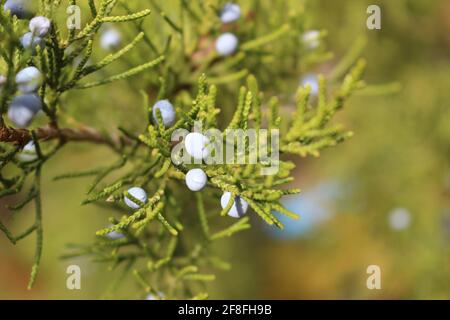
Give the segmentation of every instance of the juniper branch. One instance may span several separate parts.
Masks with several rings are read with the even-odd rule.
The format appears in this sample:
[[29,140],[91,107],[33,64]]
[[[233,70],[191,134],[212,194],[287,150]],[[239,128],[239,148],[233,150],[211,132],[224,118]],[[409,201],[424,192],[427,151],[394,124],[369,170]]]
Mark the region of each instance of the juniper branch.
[[[69,128],[58,128],[50,124],[49,125],[36,129],[35,132],[37,139],[45,141],[58,139],[64,142],[87,142],[107,145],[116,149],[118,148],[118,141],[111,137],[108,137],[102,134],[95,129],[87,127],[81,127],[77,129]],[[16,129],[5,125],[0,127],[0,141],[22,146],[32,140],[32,135],[30,130],[24,129]],[[129,138],[124,140],[129,144]]]

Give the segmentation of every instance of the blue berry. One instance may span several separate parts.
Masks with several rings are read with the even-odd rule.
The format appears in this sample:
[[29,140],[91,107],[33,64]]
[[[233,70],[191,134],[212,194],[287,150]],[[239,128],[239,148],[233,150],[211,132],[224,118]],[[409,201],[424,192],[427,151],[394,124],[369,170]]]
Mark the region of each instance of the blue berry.
[[184,142],[186,151],[188,154],[196,159],[204,159],[208,157],[209,153],[208,144],[209,146],[210,140],[206,136],[198,132],[192,132],[187,134]]
[[[138,187],[133,187],[128,190],[128,193],[134,198],[138,200],[143,203],[147,202],[147,193],[142,188]],[[130,199],[126,197],[125,196],[124,202],[125,200],[126,205],[133,209],[139,209],[140,205],[134,202]]]
[[35,36],[44,37],[47,35],[50,30],[51,26],[51,22],[48,18],[41,16],[37,16],[30,20],[29,27],[30,30]]
[[28,32],[22,36],[20,40],[23,47],[30,50],[35,54],[38,46],[42,49],[44,48],[45,44],[44,40],[40,37],[35,35],[34,36],[32,32]]
[[[234,200],[234,202],[231,208],[228,213],[228,215],[234,218],[240,218],[245,215],[248,209],[248,204],[245,200],[238,196],[236,196]],[[231,197],[231,193],[230,192],[226,192],[222,195],[221,200],[221,205],[224,210],[227,206],[229,202]]]
[[156,300],[161,300],[165,298],[165,297],[164,293],[163,293],[159,291],[158,290],[157,295],[152,294],[148,294],[145,299],[146,300],[151,300],[149,301]]
[[7,0],[5,4],[4,5],[4,10],[6,11],[10,11],[12,16],[13,15],[20,19],[26,19],[31,18],[32,14],[31,9],[31,1],[29,0]]
[[238,20],[240,18],[241,14],[241,10],[239,5],[237,4],[231,3],[227,3],[222,10],[220,16],[221,21],[224,23],[231,23]]
[[30,141],[25,145],[23,149],[18,155],[18,159],[23,162],[30,162],[35,160],[38,158],[34,141]]
[[309,49],[314,49],[320,46],[320,35],[321,37],[320,31],[316,30],[308,30],[310,31],[306,31],[302,36],[301,39],[304,45]]
[[300,85],[304,87],[306,86],[310,86],[311,90],[311,95],[313,96],[317,96],[319,91],[319,87],[318,80],[317,76],[313,74],[309,74],[302,78]]
[[106,30],[101,34],[100,44],[103,49],[109,51],[116,49],[120,46],[121,42],[121,34],[115,29],[111,28]]
[[42,108],[42,103],[40,98],[35,94],[24,94],[19,96],[18,96],[13,99],[8,110],[8,116],[11,121],[18,127],[22,128],[26,127],[31,123],[35,116]]
[[18,72],[15,79],[18,88],[21,92],[26,93],[30,93],[34,92],[39,89],[43,81],[43,77],[40,71],[35,67],[27,67]]
[[411,222],[411,215],[410,211],[404,208],[396,208],[390,212],[388,217],[388,221],[390,226],[393,230],[400,231],[406,229],[410,226]]
[[153,118],[155,123],[157,123],[157,115],[156,110],[160,110],[162,119],[165,127],[169,127],[174,124],[176,116],[176,113],[174,108],[172,104],[167,100],[161,100],[157,102],[156,102],[154,106],[153,107]]
[[206,173],[201,169],[197,168],[196,169],[192,169],[188,171],[185,178],[186,184],[191,191],[198,191],[202,190],[205,186],[207,182],[207,177]]
[[108,238],[112,240],[116,240],[120,239],[125,238],[125,235],[116,231],[113,231],[109,233],[105,236]]
[[227,56],[233,54],[236,50],[239,42],[237,38],[234,34],[230,33],[225,33],[220,36],[219,37],[216,42],[216,50],[219,55],[223,56]]

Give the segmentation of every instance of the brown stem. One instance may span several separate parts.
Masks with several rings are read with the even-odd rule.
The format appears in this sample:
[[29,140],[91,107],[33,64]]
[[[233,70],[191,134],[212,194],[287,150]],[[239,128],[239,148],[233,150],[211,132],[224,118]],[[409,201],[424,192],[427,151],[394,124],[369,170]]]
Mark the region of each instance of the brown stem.
[[[64,142],[69,141],[89,142],[99,144],[104,144],[117,149],[117,142],[110,138],[103,135],[96,130],[88,127],[82,127],[77,129],[67,128],[58,128],[55,126],[50,124],[35,130],[36,137],[40,140],[47,140],[58,139]],[[4,125],[0,127],[0,141],[22,146],[29,142],[32,138],[30,130],[24,129],[16,129]]]

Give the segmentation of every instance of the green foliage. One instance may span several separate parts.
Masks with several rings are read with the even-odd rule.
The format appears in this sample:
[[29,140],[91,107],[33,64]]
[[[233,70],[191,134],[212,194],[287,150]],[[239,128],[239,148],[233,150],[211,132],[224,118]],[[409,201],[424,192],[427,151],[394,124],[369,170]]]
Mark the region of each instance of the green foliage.
[[[226,191],[247,201],[255,215],[270,225],[284,228],[272,211],[278,211],[294,219],[298,216],[282,207],[280,201],[283,196],[299,192],[299,190],[279,187],[292,181],[290,174],[295,165],[285,155],[318,156],[322,149],[338,144],[351,136],[343,127],[330,122],[354,91],[365,87],[361,79],[366,63],[362,60],[357,61],[362,43],[356,43],[343,63],[338,65],[328,82],[321,76],[318,99],[310,97],[311,87],[298,88],[295,115],[286,116],[290,99],[297,86],[293,84],[304,70],[331,57],[322,47],[312,50],[302,47],[299,39],[304,31],[304,7],[290,6],[290,16],[275,15],[274,19],[266,19],[272,6],[282,8],[293,4],[289,2],[253,3],[240,28],[235,30],[241,42],[237,53],[229,57],[219,57],[214,51],[214,40],[222,28],[216,16],[224,1],[180,1],[169,15],[154,1],[136,2],[108,0],[90,1],[83,8],[92,14],[81,30],[65,32],[56,14],[65,8],[61,1],[40,0],[40,13],[52,19],[52,32],[46,40],[46,46],[34,56],[20,46],[18,39],[26,26],[0,9],[1,33],[1,70],[8,77],[1,95],[1,127],[7,137],[1,147],[1,168],[15,173],[11,178],[0,175],[1,197],[24,192],[27,178],[32,179],[32,186],[21,202],[11,208],[15,212],[34,200],[36,209],[35,224],[16,237],[0,222],[0,229],[13,244],[33,233],[37,235],[35,260],[29,286],[33,285],[37,275],[42,252],[41,172],[44,165],[65,145],[80,141],[107,145],[119,158],[110,164],[99,163],[98,168],[80,172],[67,172],[54,180],[93,177],[83,204],[107,205],[119,215],[110,217],[111,226],[98,230],[96,243],[77,246],[66,256],[92,255],[94,259],[133,274],[143,292],[161,298],[206,298],[204,282],[215,280],[210,268],[229,268],[215,256],[211,244],[251,227],[249,216],[230,225],[224,217],[232,206],[231,200],[225,209],[219,210],[219,196]],[[206,189],[191,198],[184,183],[185,173],[194,166],[173,163],[171,159],[172,144],[171,135],[176,129],[192,130],[195,122],[201,122],[204,129],[220,127],[232,129],[279,129],[281,138],[280,149],[282,156],[277,175],[263,176],[258,172],[268,164],[228,165],[197,165],[206,172],[209,181]],[[63,128],[60,124],[69,123],[63,107],[71,93],[83,89],[96,90],[100,86],[121,80],[129,81],[136,92],[142,96],[146,130],[119,128],[117,136],[106,135],[100,128],[77,127]],[[30,131],[11,128],[3,117],[16,90],[13,78],[16,72],[28,65],[35,65],[44,73],[45,83],[39,93],[43,101],[48,124]],[[103,23],[123,23],[133,30],[132,41],[93,64],[87,64],[96,52],[96,41]],[[156,123],[152,123],[152,100],[168,98],[176,105],[178,121],[171,128],[165,128],[159,111]],[[104,73],[112,63],[134,61],[133,51],[145,52],[144,61],[110,77]],[[19,161],[16,156],[31,138],[36,144],[37,160],[25,163]],[[150,196],[146,203],[141,203],[125,191],[132,186],[143,187]],[[132,213],[123,203],[124,196],[139,204],[140,208]],[[107,237],[112,232],[122,233],[124,238],[112,239]],[[131,77],[145,73],[145,82],[135,81]],[[158,16],[157,28],[144,22],[154,19]],[[246,142],[245,154],[252,152],[250,144]],[[153,12],[143,7],[150,5]],[[91,75],[93,80],[84,80]]]

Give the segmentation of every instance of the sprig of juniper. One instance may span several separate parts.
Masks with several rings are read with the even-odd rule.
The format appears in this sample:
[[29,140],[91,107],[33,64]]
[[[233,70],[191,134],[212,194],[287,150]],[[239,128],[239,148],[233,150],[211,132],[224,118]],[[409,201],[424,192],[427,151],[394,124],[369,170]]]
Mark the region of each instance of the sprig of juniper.
[[[36,208],[35,224],[16,237],[0,222],[0,229],[13,244],[33,233],[37,234],[36,255],[30,281],[30,288],[35,281],[41,257],[43,237],[40,177],[44,164],[66,144],[78,141],[100,143],[110,147],[118,154],[118,160],[108,166],[81,172],[64,173],[55,180],[91,176],[95,177],[83,204],[108,205],[111,210],[121,214],[110,218],[111,226],[98,231],[96,243],[76,247],[67,257],[89,254],[97,261],[106,262],[113,268],[123,267],[124,272],[131,271],[142,291],[159,298],[191,297],[195,299],[206,298],[204,283],[215,279],[209,267],[228,269],[230,265],[215,257],[210,244],[250,228],[250,219],[246,217],[223,228],[224,215],[231,209],[232,201],[223,209],[217,209],[218,195],[226,191],[247,201],[255,214],[269,224],[284,228],[273,212],[277,211],[294,219],[298,216],[284,208],[280,202],[283,196],[299,192],[299,190],[279,187],[292,181],[291,172],[295,167],[292,162],[280,159],[278,174],[263,177],[258,173],[267,164],[199,165],[209,177],[207,189],[195,195],[195,205],[185,204],[181,195],[185,194],[184,176],[192,166],[172,163],[171,158],[173,143],[170,135],[179,128],[192,130],[195,122],[201,122],[205,129],[221,126],[231,129],[280,129],[282,155],[318,156],[322,149],[338,144],[352,135],[342,127],[329,124],[331,120],[353,92],[365,86],[361,79],[365,64],[362,60],[354,65],[332,97],[328,95],[325,77],[321,77],[318,101],[310,98],[310,87],[300,88],[297,95],[295,116],[286,121],[280,106],[286,99],[278,94],[287,90],[279,79],[298,78],[299,71],[331,57],[324,49],[310,50],[294,45],[304,30],[304,12],[297,8],[292,9],[292,15],[278,19],[268,19],[269,10],[261,3],[257,12],[249,13],[241,29],[234,29],[242,44],[233,56],[221,57],[214,51],[214,41],[222,28],[216,16],[224,1],[180,1],[178,17],[167,13],[154,1],[149,2],[157,15],[143,21],[150,13],[149,9],[137,10],[125,1],[107,0],[87,1],[92,19],[78,32],[71,30],[65,34],[54,18],[63,1],[39,0],[40,13],[52,19],[52,30],[44,46],[35,56],[21,47],[18,39],[23,28],[17,19],[8,15],[0,7],[1,37],[0,55],[7,79],[1,94],[0,132],[2,169],[0,176],[1,197],[22,192],[27,178],[31,177],[33,185],[22,202],[10,209],[20,210],[33,200]],[[66,93],[81,89],[87,89],[126,79],[151,69],[142,95],[148,130],[141,132],[121,128],[119,137],[106,136],[99,130],[82,125],[75,128],[60,128],[62,117],[61,110]],[[3,118],[10,100],[16,90],[13,78],[17,71],[29,64],[37,65],[44,75],[45,83],[39,92],[49,124],[31,131],[8,126]],[[96,36],[105,22],[112,23],[127,23],[134,26],[137,33],[132,41],[117,52],[108,55],[92,66],[87,63],[93,53]],[[157,121],[153,123],[151,102],[156,95],[158,99],[169,98],[175,102],[179,119],[171,128],[165,128],[160,113],[156,111]],[[94,77],[113,63],[143,53],[150,60],[116,75],[86,81],[85,76]],[[37,159],[28,163],[21,163],[16,156],[30,139],[36,143]],[[331,87],[336,84],[357,58],[356,48],[333,73]],[[152,193],[147,203],[141,203],[126,191],[131,186],[140,186]],[[219,93],[237,97],[236,107],[231,115],[218,99]],[[141,205],[139,210],[129,213],[122,201],[125,197]],[[20,172],[12,178],[3,177],[3,168],[16,167]],[[125,237],[118,239],[104,237],[112,232],[121,232]],[[157,25],[160,32],[151,35],[145,30],[152,29],[150,23]],[[244,153],[255,152],[246,140]],[[283,7],[283,0],[269,4]],[[246,84],[237,89],[234,84],[241,84],[246,78]],[[125,12],[113,15],[115,8]],[[114,180],[108,178],[113,175],[121,177]],[[81,61],[74,67],[75,59]],[[226,127],[224,119],[230,119]]]
[[[97,72],[117,60],[134,47],[141,38],[142,34],[138,35],[135,40],[115,54],[111,54],[95,65],[90,67],[85,65],[92,52],[94,30],[98,30],[104,22],[116,22],[133,21],[147,16],[151,11],[147,10],[124,16],[109,16],[117,1],[101,0],[100,9],[91,22],[75,38],[70,31],[67,39],[63,37],[56,20],[52,19],[52,30],[43,50],[37,50],[38,54],[34,58],[29,50],[24,50],[18,41],[21,29],[19,22],[15,16],[11,17],[3,9],[3,1],[0,6],[1,38],[0,55],[6,64],[7,70],[6,74],[7,79],[1,93],[0,141],[19,146],[11,148],[5,146],[2,153],[2,168],[12,165],[17,167],[21,171],[18,175],[10,179],[2,178],[1,196],[16,194],[22,191],[25,182],[28,176],[33,176],[33,186],[28,193],[23,202],[12,207],[17,211],[33,200],[35,203],[36,217],[34,225],[18,236],[13,236],[4,224],[0,224],[0,228],[14,245],[34,232],[37,236],[37,243],[35,259],[31,274],[29,289],[33,284],[37,275],[42,252],[42,239],[43,235],[40,181],[41,171],[44,163],[60,149],[66,143],[72,141],[85,141],[105,144],[117,149],[120,142],[125,143],[126,139],[117,142],[88,127],[75,128],[59,128],[57,109],[60,103],[62,94],[76,86],[80,86],[79,82],[84,76]],[[15,92],[14,76],[17,71],[30,64],[37,65],[44,74],[45,82],[40,92],[40,96],[44,103],[43,110],[49,119],[49,124],[34,131],[12,128],[5,123],[3,116],[6,111],[8,102]],[[153,61],[135,67],[119,75],[104,79],[95,85],[102,85],[113,81],[125,79],[152,67],[163,61],[163,56]],[[38,155],[36,160],[26,164],[22,163],[15,158],[20,148],[30,141],[34,141]],[[60,7],[61,1],[48,1],[40,0],[40,13],[50,16]],[[54,139],[58,142],[46,153],[40,151],[39,140],[49,141]],[[73,71],[72,62],[81,55],[81,62],[75,70],[71,79],[70,76]],[[69,46],[79,47],[70,54],[66,50]],[[87,42],[81,42],[84,38],[88,38]],[[75,5],[76,1],[70,3]]]
[[[279,201],[283,196],[300,192],[296,189],[279,189],[278,187],[291,181],[290,172],[295,166],[292,162],[280,160],[280,173],[269,177],[260,176],[259,171],[264,164],[246,165],[199,165],[207,174],[210,180],[206,190],[196,194],[197,227],[201,230],[202,236],[192,235],[192,217],[186,214],[173,194],[184,188],[184,176],[191,166],[174,164],[171,159],[171,136],[163,126],[149,124],[147,132],[140,134],[136,140],[141,146],[138,150],[132,149],[140,155],[128,172],[120,178],[90,194],[85,203],[103,201],[112,202],[126,212],[122,202],[125,196],[142,207],[131,214],[123,214],[119,220],[111,219],[112,226],[97,231],[100,240],[93,246],[104,254],[111,253],[110,259],[119,265],[126,262],[137,264],[140,259],[146,261],[147,268],[134,270],[146,292],[156,294],[151,283],[144,279],[155,277],[158,288],[170,292],[172,297],[183,296],[182,291],[190,289],[190,282],[177,282],[171,286],[166,273],[175,278],[186,269],[199,271],[202,265],[209,265],[208,260],[210,243],[250,228],[249,219],[244,218],[220,231],[213,226],[231,208],[232,200],[224,210],[215,210],[216,214],[207,214],[205,208],[212,205],[205,199],[217,199],[217,194],[227,191],[246,200],[256,214],[269,224],[284,228],[273,212],[277,211],[294,219],[299,217],[285,208]],[[362,59],[349,73],[333,98],[327,102],[323,79],[318,105],[314,106],[308,104],[310,87],[300,88],[297,100],[297,114],[288,126],[280,147],[284,154],[316,155],[324,148],[339,143],[350,135],[341,128],[328,128],[327,124],[336,111],[341,108],[350,94],[361,86],[360,78],[365,65]],[[253,99],[262,96],[254,77],[250,76],[247,81],[248,87],[243,86],[236,111],[228,127],[241,129],[261,126],[272,121],[274,126],[279,126],[279,104],[272,102],[268,109],[263,99]],[[207,84],[205,77],[200,77],[198,92],[184,118],[179,120],[169,131],[179,128],[192,128],[193,122],[202,121],[206,129],[214,127],[210,124],[216,123],[219,110],[215,103],[216,86]],[[147,203],[141,203],[125,191],[130,187],[137,185],[149,190],[159,185]],[[186,247],[184,237],[197,238],[199,242],[194,245],[195,259],[186,258],[184,251],[174,254],[177,246]],[[104,237],[113,232],[123,233],[127,239],[109,240]],[[213,278],[193,274],[188,278],[207,282]],[[146,243],[155,243],[155,237],[162,243],[171,243],[170,249],[161,244],[147,247]],[[125,244],[134,254],[125,256],[120,253]],[[150,117],[152,112],[150,105],[144,105]],[[245,152],[249,153],[251,148],[247,145]],[[149,157],[157,160],[148,163]],[[85,175],[81,172],[72,177]]]

